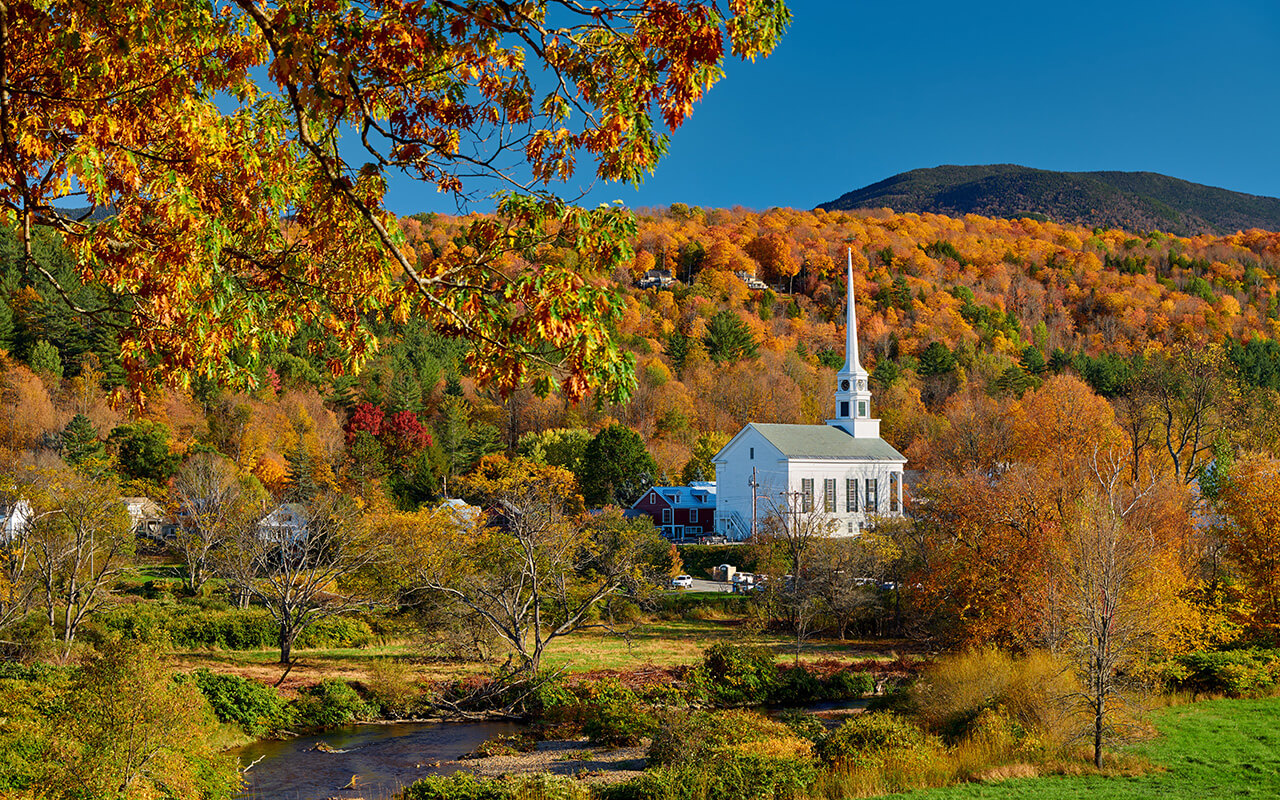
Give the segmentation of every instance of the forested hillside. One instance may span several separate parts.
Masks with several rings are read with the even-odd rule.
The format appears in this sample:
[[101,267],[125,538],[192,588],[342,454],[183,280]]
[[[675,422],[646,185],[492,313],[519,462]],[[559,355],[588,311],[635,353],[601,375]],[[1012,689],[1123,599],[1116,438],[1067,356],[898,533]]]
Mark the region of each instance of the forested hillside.
[[[1272,421],[1280,379],[1277,284],[1280,235],[1257,231],[1223,237],[1144,236],[1035,221],[886,213],[708,210],[678,206],[639,214],[633,262],[612,276],[625,302],[615,333],[635,360],[636,387],[629,403],[574,402],[521,389],[508,396],[476,388],[461,345],[411,322],[382,327],[380,350],[357,375],[332,376],[321,332],[303,328],[288,351],[269,353],[258,391],[237,396],[208,385],[155,398],[140,412],[124,401],[110,317],[74,314],[48,285],[26,277],[13,246],[6,250],[0,344],[9,353],[4,373],[3,446],[16,458],[39,461],[67,455],[69,436],[100,440],[115,452],[150,452],[154,462],[123,467],[127,477],[159,487],[191,448],[215,447],[278,494],[301,469],[325,485],[353,479],[378,482],[402,505],[412,506],[446,492],[450,477],[464,473],[485,453],[511,449],[536,452],[567,445],[569,466],[591,434],[615,420],[638,430],[656,461],[661,481],[705,475],[710,454],[745,422],[817,422],[830,416],[833,373],[843,359],[844,255],[852,247],[863,357],[873,376],[886,437],[922,467],[937,464],[955,417],[986,403],[1012,410],[1021,396],[1057,373],[1073,373],[1131,417],[1144,458],[1178,462],[1177,471],[1188,478],[1216,441],[1275,448],[1280,432]],[[465,218],[421,216],[401,221],[418,259],[425,264],[464,243]],[[1153,403],[1190,391],[1179,383],[1211,379],[1212,396],[1193,418],[1194,436],[1158,424]],[[671,269],[679,281],[669,290],[634,289],[635,278],[655,265]],[[47,241],[36,253],[54,271],[70,269],[61,250]],[[754,273],[775,288],[751,292],[736,272]],[[119,449],[131,437],[154,438],[157,450]]]
[[909,171],[845,194],[819,206],[827,211],[890,208],[898,212],[937,213],[959,216],[970,213],[1006,218],[1036,217],[1055,221],[1128,230],[1158,230],[1184,235],[1207,233],[1226,234],[1251,228],[1280,229],[1280,199],[1246,194],[1189,182],[1151,172],[1060,172],[1005,164],[976,166],[944,166]]

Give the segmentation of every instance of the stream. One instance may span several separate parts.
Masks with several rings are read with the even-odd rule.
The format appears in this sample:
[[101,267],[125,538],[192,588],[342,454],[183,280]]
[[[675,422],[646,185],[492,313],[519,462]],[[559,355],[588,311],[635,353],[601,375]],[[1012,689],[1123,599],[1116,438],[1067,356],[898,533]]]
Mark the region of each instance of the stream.
[[[471,723],[413,723],[352,725],[322,734],[256,742],[231,751],[243,765],[254,764],[245,776],[246,784],[242,797],[248,800],[322,800],[329,798],[384,800],[403,787],[426,775],[456,772],[457,765],[436,768],[436,763],[455,759],[496,735],[516,733],[525,726],[514,722],[475,722]],[[314,749],[321,741],[334,751],[327,752]],[[355,788],[348,788],[355,777]]]
[[[463,766],[454,763],[438,766],[438,762],[449,762],[496,735],[517,733],[527,727],[519,722],[479,722],[368,724],[348,726],[321,734],[256,742],[231,751],[243,765],[253,765],[246,774],[245,800],[389,800],[394,792],[429,774],[451,774]],[[816,703],[799,708],[815,712],[866,708],[866,699]],[[788,709],[776,708],[766,712],[775,717]],[[330,751],[314,749],[322,742]],[[828,726],[838,724],[838,720],[830,720]]]

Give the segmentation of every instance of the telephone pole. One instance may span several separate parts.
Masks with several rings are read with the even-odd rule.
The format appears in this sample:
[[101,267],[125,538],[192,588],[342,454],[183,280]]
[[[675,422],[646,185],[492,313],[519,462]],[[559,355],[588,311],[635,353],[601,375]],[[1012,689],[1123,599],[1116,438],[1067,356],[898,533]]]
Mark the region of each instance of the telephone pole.
[[752,492],[752,509],[750,538],[754,539],[757,532],[757,494],[759,486],[755,467],[753,467],[751,478],[749,482]]

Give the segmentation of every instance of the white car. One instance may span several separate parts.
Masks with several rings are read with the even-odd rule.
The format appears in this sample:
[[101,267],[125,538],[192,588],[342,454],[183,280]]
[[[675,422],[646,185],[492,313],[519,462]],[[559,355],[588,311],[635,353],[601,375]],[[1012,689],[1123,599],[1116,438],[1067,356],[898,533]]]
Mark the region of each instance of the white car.
[[672,579],[670,584],[672,588],[685,589],[691,589],[693,580],[691,576],[687,575],[679,575]]

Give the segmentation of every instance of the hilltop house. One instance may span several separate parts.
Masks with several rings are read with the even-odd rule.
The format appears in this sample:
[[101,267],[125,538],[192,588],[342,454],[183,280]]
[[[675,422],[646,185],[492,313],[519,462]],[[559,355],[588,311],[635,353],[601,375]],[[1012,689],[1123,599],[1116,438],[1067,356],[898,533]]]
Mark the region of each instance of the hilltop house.
[[664,486],[652,487],[634,503],[625,514],[632,517],[643,515],[651,517],[658,528],[665,537],[677,541],[698,537],[713,532],[716,506],[716,484],[708,482],[695,482],[685,486]]
[[794,513],[822,513],[830,519],[837,535],[854,535],[874,523],[875,518],[902,516],[905,457],[879,436],[879,419],[872,419],[869,376],[859,361],[851,254],[847,278],[846,362],[836,376],[835,417],[822,425],[749,423],[712,458],[716,466],[716,491],[715,532],[732,540],[746,540],[758,530],[760,520],[770,515]]

